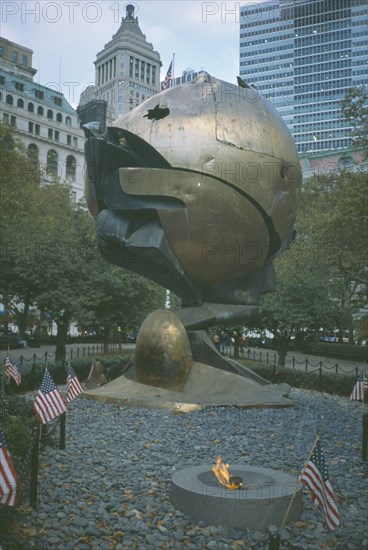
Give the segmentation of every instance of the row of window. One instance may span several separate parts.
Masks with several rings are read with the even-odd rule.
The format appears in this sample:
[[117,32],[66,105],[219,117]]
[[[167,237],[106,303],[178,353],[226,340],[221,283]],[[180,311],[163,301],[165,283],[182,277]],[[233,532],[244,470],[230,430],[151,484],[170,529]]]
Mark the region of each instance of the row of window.
[[[28,123],[28,132],[37,136],[46,137],[46,136],[41,136],[41,125],[30,121]],[[49,128],[48,127],[47,132],[47,138],[56,142],[60,142],[60,131]],[[17,126],[17,118],[7,113],[3,113],[3,121],[8,124],[12,126]],[[73,146],[74,148],[78,148],[78,137],[66,134],[66,139],[65,143],[69,146]]]
[[[259,55],[267,53],[276,52],[278,52],[282,50],[289,50],[290,52],[290,58],[294,57],[293,56],[293,43],[291,42],[285,45],[280,44],[276,46],[269,48],[262,49],[261,51],[249,50],[240,53],[240,58],[243,57],[249,57],[254,58],[255,55]],[[240,46],[241,48],[244,47],[244,43],[241,43]]]
[[294,73],[297,77],[299,75],[303,75],[320,72],[319,73],[332,70],[337,71],[338,69],[347,68],[351,67],[351,58],[344,59],[340,59],[336,61],[325,63],[320,63],[311,65],[311,64],[301,67],[295,67]]
[[130,56],[129,59],[129,78],[134,78],[152,86],[156,86],[156,66],[144,61],[134,57]]
[[[5,100],[6,104],[13,106],[14,104],[14,99],[11,94],[7,94]],[[25,101],[18,97],[16,107],[24,109],[26,106]],[[35,113],[35,107],[32,102],[28,102],[27,107],[28,112]],[[46,115],[48,119],[53,120],[54,118],[54,113],[50,108],[46,111]],[[45,110],[43,106],[37,106],[37,115],[44,116]],[[65,116],[65,125],[72,126],[72,120],[70,116]],[[57,113],[55,119],[58,122],[63,122],[63,117],[61,113]]]
[[100,65],[97,69],[97,78],[98,86],[102,85],[110,80],[111,80],[116,77],[116,56],[108,61]]
[[341,149],[350,147],[351,143],[351,139],[333,139],[329,140],[324,140],[312,142],[302,143],[298,143],[297,146],[299,153],[323,151],[337,149],[341,150]]
[[[21,61],[21,63],[23,66],[27,66],[28,62],[28,58],[26,54],[22,54],[21,59],[20,57],[18,51],[16,51],[14,50],[12,54],[12,61],[17,64]],[[4,51],[4,50],[3,46],[0,46],[0,58],[3,57]]]
[[[18,92],[22,94],[27,98],[33,98],[33,95],[36,99],[43,100],[47,99],[52,100],[55,105],[62,108],[63,102],[63,97],[61,96],[55,95],[55,90],[46,88],[42,89],[38,88],[31,88],[33,89],[26,88],[24,82],[14,81],[14,89]],[[0,86],[6,86],[6,91],[12,92],[12,88],[9,82],[7,85],[4,75],[0,75]]]
[[[76,182],[76,169],[77,163],[75,157],[71,155],[66,156],[65,169],[65,178],[67,182],[72,183]],[[46,170],[46,174],[58,176],[58,155],[56,151],[51,148],[47,153]],[[39,150],[36,144],[31,143],[27,148],[27,152],[28,156],[32,162],[37,163],[39,162]]]

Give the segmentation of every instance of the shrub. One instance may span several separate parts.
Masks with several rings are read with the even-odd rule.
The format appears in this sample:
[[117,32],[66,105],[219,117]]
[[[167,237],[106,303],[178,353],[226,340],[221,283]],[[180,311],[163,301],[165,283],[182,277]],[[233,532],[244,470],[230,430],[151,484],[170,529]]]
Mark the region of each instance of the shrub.
[[250,361],[244,360],[238,361],[244,364],[251,368],[256,373],[272,383],[276,384],[285,382],[291,386],[299,388],[319,391],[342,396],[350,396],[357,379],[357,375],[339,375],[328,373],[322,370],[322,375],[318,372],[303,372],[288,368],[283,368],[278,370],[273,366],[267,365],[260,363],[256,365]]

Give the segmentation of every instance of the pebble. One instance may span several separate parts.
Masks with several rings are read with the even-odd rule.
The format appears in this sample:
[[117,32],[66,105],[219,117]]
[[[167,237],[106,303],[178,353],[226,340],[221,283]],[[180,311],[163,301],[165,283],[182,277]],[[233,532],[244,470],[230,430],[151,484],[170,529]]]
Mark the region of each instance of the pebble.
[[58,427],[54,434],[54,446],[43,446],[40,454],[39,501],[37,509],[29,509],[21,516],[22,532],[28,533],[25,540],[18,534],[1,542],[0,550],[27,548],[67,550],[90,550],[94,548],[114,548],[118,550],[166,548],[165,550],[208,548],[214,550],[229,550],[247,548],[268,549],[268,538],[273,530],[262,532],[207,525],[202,521],[196,523],[172,506],[170,499],[171,476],[177,471],[190,465],[212,464],[219,453],[229,463],[246,463],[267,468],[279,469],[296,476],[302,470],[318,429],[321,433],[321,443],[325,453],[331,483],[336,496],[341,517],[341,526],[331,533],[325,529],[321,512],[311,504],[308,491],[303,490],[304,509],[300,521],[288,524],[280,530],[281,546],[301,550],[318,550],[328,547],[337,550],[360,550],[367,546],[368,539],[364,522],[367,490],[367,463],[361,460],[361,403],[340,397],[292,388],[291,397],[296,406],[286,409],[239,409],[235,407],[206,407],[202,410],[179,414],[170,411],[120,406],[77,398],[70,404],[66,426],[66,450],[58,450]]

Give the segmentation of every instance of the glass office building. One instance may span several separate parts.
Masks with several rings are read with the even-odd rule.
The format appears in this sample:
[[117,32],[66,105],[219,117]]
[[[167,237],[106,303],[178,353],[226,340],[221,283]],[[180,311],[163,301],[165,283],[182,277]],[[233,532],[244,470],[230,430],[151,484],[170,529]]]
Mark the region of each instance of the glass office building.
[[300,153],[323,152],[351,148],[349,125],[342,118],[340,102],[351,87],[363,86],[368,90],[368,0],[275,0],[270,2],[247,3],[240,9],[240,75],[246,82],[255,86],[268,99],[273,103],[287,124],[294,137]]

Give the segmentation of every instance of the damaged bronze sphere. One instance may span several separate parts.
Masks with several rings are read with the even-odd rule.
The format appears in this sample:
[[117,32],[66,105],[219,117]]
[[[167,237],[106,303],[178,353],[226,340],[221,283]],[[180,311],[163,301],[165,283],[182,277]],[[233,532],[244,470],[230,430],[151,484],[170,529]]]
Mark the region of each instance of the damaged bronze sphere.
[[104,136],[94,124],[86,125],[86,154],[88,174],[86,181],[86,195],[89,207],[96,219],[99,248],[104,258],[111,262],[146,276],[178,294],[186,305],[214,304],[257,305],[260,293],[274,289],[275,281],[272,259],[286,248],[292,239],[301,181],[301,173],[297,151],[290,132],[274,108],[256,90],[227,83],[202,72],[196,79],[184,85],[170,88],[152,97],[114,122]]

